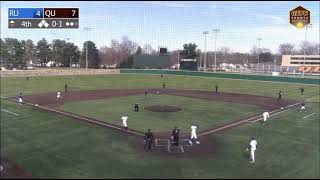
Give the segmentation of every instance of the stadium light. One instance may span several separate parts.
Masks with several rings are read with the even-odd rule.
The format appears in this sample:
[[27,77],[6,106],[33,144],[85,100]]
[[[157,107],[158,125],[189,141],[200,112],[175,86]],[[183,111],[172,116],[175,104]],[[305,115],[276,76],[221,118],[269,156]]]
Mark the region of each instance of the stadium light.
[[216,63],[216,45],[217,33],[221,32],[220,31],[219,29],[213,29],[213,31],[215,35],[215,63],[214,72],[216,72],[216,66],[217,68]]
[[[204,31],[203,33],[205,38],[204,51],[204,62],[203,67],[205,71],[206,68],[206,62],[207,58],[206,49],[206,35],[209,34],[209,31]],[[201,62],[200,64],[200,69],[201,67]]]
[[[87,45],[88,41],[86,39],[86,71],[88,68],[88,46]],[[84,31],[89,31],[93,28],[92,27],[86,26],[82,29],[84,29]]]
[[261,42],[262,38],[257,38],[258,42],[258,60],[257,69],[258,71],[259,63],[260,49],[260,40]]
[[[305,70],[305,61],[306,51],[306,47],[304,47],[304,55],[303,68],[303,73],[302,77],[304,78]],[[305,34],[305,42],[306,44],[306,39],[307,29],[312,27],[312,24],[308,24],[310,25],[304,26],[306,27]]]

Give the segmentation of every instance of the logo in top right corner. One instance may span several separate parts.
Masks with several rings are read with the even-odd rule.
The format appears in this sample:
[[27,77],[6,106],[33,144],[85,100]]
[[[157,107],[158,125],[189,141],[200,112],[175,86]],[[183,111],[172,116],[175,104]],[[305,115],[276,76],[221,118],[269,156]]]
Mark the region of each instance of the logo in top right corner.
[[306,9],[301,6],[298,6],[298,7],[290,11],[290,23],[299,29],[301,29],[305,27],[306,25],[310,24],[310,11]]

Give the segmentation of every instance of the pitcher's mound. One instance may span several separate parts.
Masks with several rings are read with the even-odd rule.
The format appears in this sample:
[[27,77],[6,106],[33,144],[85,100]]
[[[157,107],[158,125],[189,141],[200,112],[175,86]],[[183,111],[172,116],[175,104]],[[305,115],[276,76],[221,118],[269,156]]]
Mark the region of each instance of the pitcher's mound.
[[182,108],[177,107],[173,106],[169,106],[153,105],[155,106],[151,106],[145,107],[145,109],[153,112],[177,112],[182,110]]

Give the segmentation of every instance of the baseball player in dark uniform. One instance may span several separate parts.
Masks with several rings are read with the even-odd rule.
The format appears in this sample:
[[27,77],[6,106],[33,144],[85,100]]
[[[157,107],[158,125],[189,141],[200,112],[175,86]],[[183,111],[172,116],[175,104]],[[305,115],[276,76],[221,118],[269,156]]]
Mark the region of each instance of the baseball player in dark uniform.
[[278,99],[276,100],[280,101],[282,98],[282,91],[280,90],[278,94]]
[[165,90],[166,89],[166,85],[164,81],[162,85],[163,90]]
[[172,132],[171,139],[173,139],[173,145],[175,146],[179,146],[179,137],[180,129],[179,131],[178,127],[174,127],[173,131]]
[[139,112],[139,104],[137,103],[135,103],[134,107],[134,111],[137,112]]
[[146,97],[148,92],[146,91],[145,91],[145,95]]
[[218,93],[218,85],[215,85],[215,92]]
[[301,95],[303,95],[304,91],[304,88],[300,88]]
[[154,136],[152,132],[151,133],[151,129],[147,129],[149,130],[145,133],[144,142],[144,149],[148,151],[151,150],[154,144]]
[[65,83],[65,93],[67,93],[68,89],[67,83]]

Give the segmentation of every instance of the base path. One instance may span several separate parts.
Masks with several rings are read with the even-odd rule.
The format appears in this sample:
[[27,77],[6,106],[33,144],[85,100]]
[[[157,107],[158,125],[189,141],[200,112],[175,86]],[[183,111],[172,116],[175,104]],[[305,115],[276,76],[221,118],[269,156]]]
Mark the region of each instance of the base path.
[[[160,95],[160,94],[180,96],[195,98],[210,100],[232,102],[244,104],[248,104],[255,105],[262,107],[262,108],[270,111],[295,103],[296,101],[289,100],[285,100],[277,101],[277,99],[269,97],[252,95],[231,93],[227,93],[219,92],[221,93],[216,93],[212,91],[186,90],[169,89],[165,90],[159,89],[148,89],[148,94],[155,94]],[[75,91],[64,93],[62,91],[62,96],[63,102],[68,102],[81,101],[103,99],[118,97],[135,95],[144,94],[145,89],[108,89],[104,90],[97,90]],[[57,91],[50,93],[45,93],[27,96],[24,96],[24,101],[44,106],[48,105],[51,107],[55,106],[59,106],[56,100]]]

